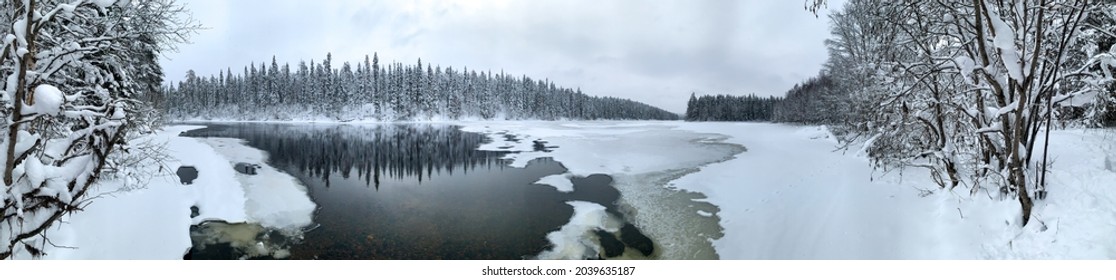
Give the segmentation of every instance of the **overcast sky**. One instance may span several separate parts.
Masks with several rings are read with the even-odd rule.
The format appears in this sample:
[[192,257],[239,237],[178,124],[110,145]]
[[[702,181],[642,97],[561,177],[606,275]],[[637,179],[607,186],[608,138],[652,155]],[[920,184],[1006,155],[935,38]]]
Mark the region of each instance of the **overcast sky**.
[[[336,68],[345,60],[354,63],[377,51],[382,63],[394,61],[413,63],[421,57],[424,63],[505,73],[553,81],[560,87],[581,88],[584,94],[627,98],[682,113],[689,93],[781,95],[795,83],[817,74],[826,56],[823,41],[828,35],[828,20],[804,10],[803,0],[652,0],[515,0],[401,1],[205,0],[181,0],[206,29],[191,37],[192,44],[181,45],[176,53],[167,53],[163,63],[168,80],[178,82],[189,68],[206,77],[228,67],[238,71],[251,62],[269,62],[274,55],[280,64],[322,59],[331,51]],[[830,8],[839,7],[839,1],[831,1]]]

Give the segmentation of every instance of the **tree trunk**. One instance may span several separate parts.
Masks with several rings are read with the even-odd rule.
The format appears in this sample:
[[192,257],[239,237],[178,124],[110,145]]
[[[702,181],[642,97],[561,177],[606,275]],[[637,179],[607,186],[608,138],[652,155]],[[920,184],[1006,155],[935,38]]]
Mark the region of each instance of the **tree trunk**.
[[31,66],[34,55],[34,49],[35,35],[33,27],[35,22],[33,19],[36,0],[29,0],[27,4],[25,13],[26,15],[25,33],[28,52],[20,57],[20,67],[17,79],[16,91],[13,104],[13,109],[11,121],[9,125],[9,130],[6,163],[4,170],[4,179],[5,186],[11,187],[14,182],[13,174],[13,169],[17,163],[16,159],[20,155],[16,155],[15,147],[18,141],[18,133],[22,118],[22,105],[27,93],[26,73]]
[[1020,185],[1018,195],[1019,199],[1022,209],[1022,216],[1023,226],[1026,226],[1028,224],[1031,214],[1033,206],[1033,201],[1030,197],[1026,189],[1025,184]]

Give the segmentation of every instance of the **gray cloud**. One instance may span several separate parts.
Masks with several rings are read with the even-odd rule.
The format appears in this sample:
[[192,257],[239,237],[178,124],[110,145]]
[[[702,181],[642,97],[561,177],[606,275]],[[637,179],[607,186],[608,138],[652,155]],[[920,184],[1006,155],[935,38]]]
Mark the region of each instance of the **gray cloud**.
[[282,63],[296,64],[300,60],[320,60],[331,51],[335,61],[358,61],[377,51],[382,61],[411,63],[421,57],[423,61],[461,69],[489,70],[550,80],[563,87],[580,88],[587,94],[616,96],[644,102],[676,112],[683,111],[688,93],[781,95],[795,83],[815,74],[826,57],[822,41],[828,36],[827,21],[804,10],[801,1],[722,0],[614,1],[571,0],[515,1],[503,0],[481,1],[341,1],[189,0],[185,2],[200,22],[210,28],[194,37],[194,44],[180,46],[180,52],[167,54],[163,65],[170,81],[180,80],[189,68],[201,75],[214,75],[230,66],[236,72],[250,62],[269,62],[273,55]]

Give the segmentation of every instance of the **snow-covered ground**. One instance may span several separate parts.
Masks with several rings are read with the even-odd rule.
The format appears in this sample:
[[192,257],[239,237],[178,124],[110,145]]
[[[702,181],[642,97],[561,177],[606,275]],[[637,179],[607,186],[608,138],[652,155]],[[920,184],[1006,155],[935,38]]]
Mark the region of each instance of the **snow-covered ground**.
[[[522,151],[508,155],[518,167],[538,157],[552,157],[568,168],[568,173],[543,178],[538,183],[569,191],[571,177],[598,173],[610,175],[622,194],[619,207],[630,221],[656,241],[659,259],[1113,259],[1116,253],[1116,157],[1116,132],[1105,130],[1066,130],[1052,132],[1051,157],[1053,163],[1048,198],[1037,202],[1033,223],[1020,228],[1017,202],[992,199],[982,194],[974,197],[961,188],[954,192],[938,190],[922,169],[883,173],[873,170],[858,149],[837,150],[835,138],[822,127],[748,123],[622,122],[453,122],[467,131],[486,133],[494,139],[480,149]],[[100,198],[49,232],[48,259],[179,259],[191,244],[188,227],[208,219],[257,223],[277,229],[298,229],[311,223],[312,203],[297,180],[266,165],[254,176],[236,173],[231,166],[240,161],[264,163],[266,155],[234,139],[196,139],[176,136],[180,132],[198,127],[172,127],[147,140],[166,144],[173,159],[167,166],[194,165],[201,173],[193,185],[183,185],[168,171],[154,177],[143,187],[111,179],[97,183]],[[586,243],[595,227],[615,230],[617,221],[608,217],[600,205],[578,201],[570,224],[547,236],[557,247],[540,258],[577,258],[594,249]],[[535,150],[533,140],[544,140],[547,146],[559,146],[549,152]],[[199,205],[201,215],[191,220],[189,207]],[[523,141],[510,143],[502,134],[515,134]],[[144,167],[154,174],[159,168],[153,165]]]
[[[248,222],[279,230],[295,230],[308,225],[315,206],[310,200],[303,186],[290,176],[265,165],[259,171],[259,175],[250,176],[234,172],[233,163],[243,161],[263,163],[266,155],[233,139],[197,139],[177,136],[180,132],[200,128],[199,126],[176,126],[140,140],[164,145],[172,159],[163,166],[149,163],[139,167],[146,173],[154,174],[146,184],[140,183],[125,184],[125,180],[108,178],[97,183],[91,196],[101,195],[84,209],[65,218],[62,223],[48,231],[47,235],[54,246],[47,246],[46,259],[181,259],[191,245],[189,226],[208,220],[223,220],[231,223]],[[199,171],[198,178],[188,185],[183,185],[173,171],[184,165],[194,166]],[[198,206],[199,217],[191,218],[191,206]]]

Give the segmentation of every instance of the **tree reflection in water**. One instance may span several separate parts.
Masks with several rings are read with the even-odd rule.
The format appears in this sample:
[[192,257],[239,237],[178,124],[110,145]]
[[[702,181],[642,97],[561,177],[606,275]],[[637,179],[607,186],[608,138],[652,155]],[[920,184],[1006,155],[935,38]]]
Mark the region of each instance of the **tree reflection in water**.
[[207,128],[185,132],[183,136],[236,138],[247,140],[249,145],[269,152],[269,164],[284,170],[296,169],[300,172],[322,179],[327,187],[331,184],[329,174],[336,172],[347,180],[355,170],[358,178],[364,181],[367,186],[379,188],[382,175],[394,179],[415,178],[419,183],[436,173],[446,172],[451,175],[456,171],[467,172],[478,167],[490,168],[495,167],[503,168],[506,164],[500,158],[507,152],[480,151],[475,149],[488,140],[483,135],[463,132],[450,125],[422,124],[337,125],[290,124],[228,124],[224,125],[211,125]]

